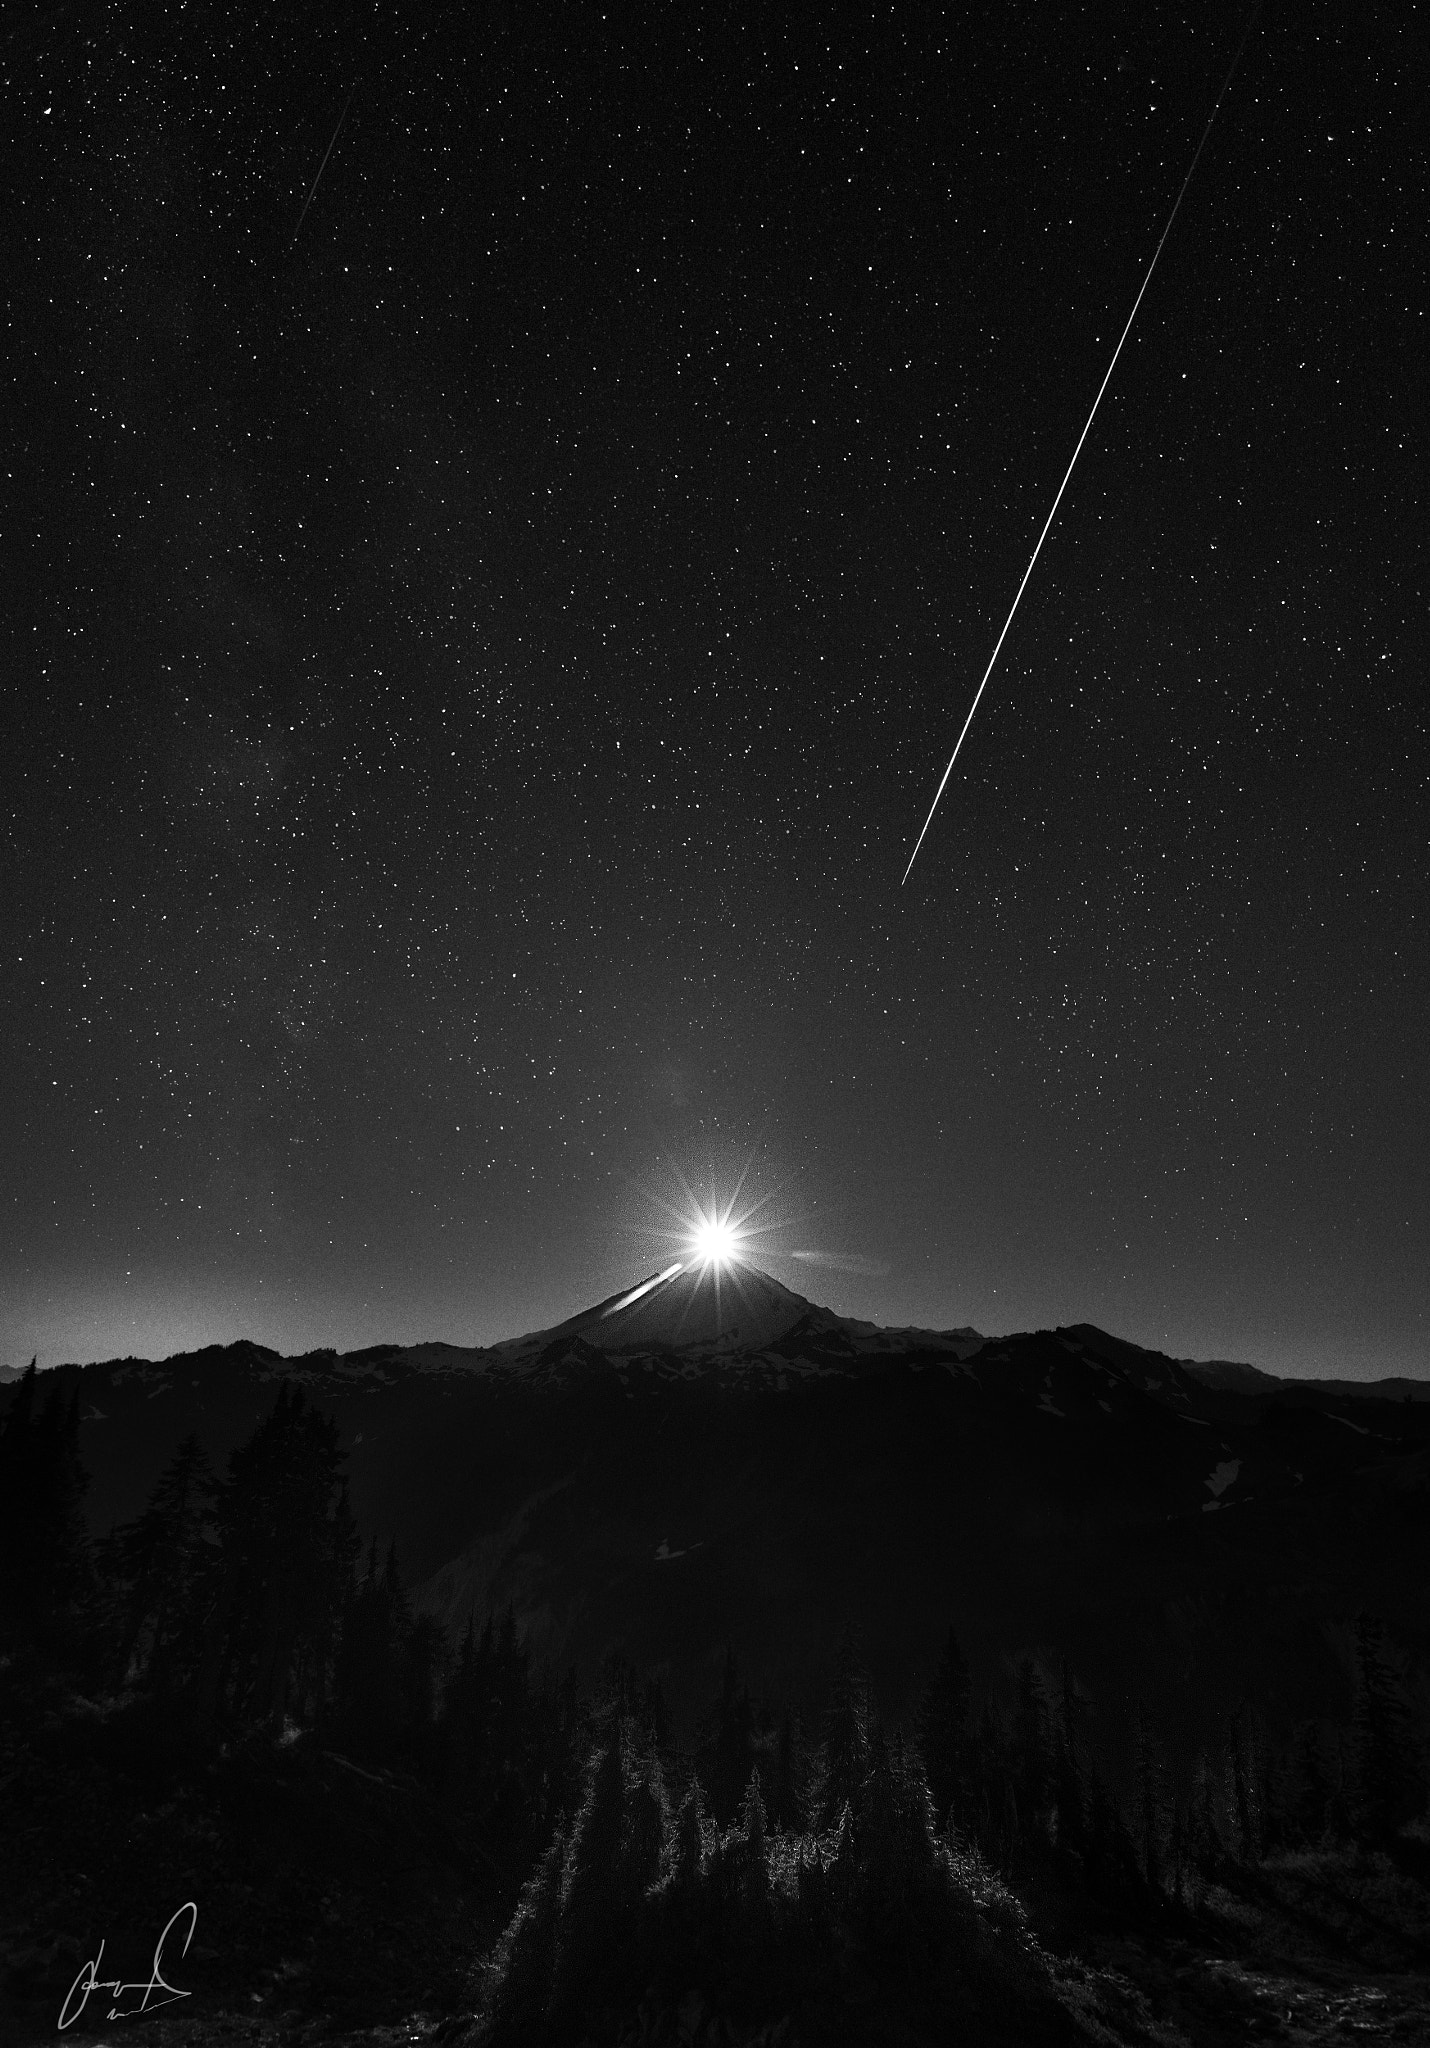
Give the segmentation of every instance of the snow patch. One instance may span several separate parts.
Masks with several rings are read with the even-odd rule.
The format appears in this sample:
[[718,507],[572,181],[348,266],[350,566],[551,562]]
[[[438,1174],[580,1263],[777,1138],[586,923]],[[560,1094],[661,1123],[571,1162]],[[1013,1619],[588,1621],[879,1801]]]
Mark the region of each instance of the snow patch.
[[1242,1461],[1238,1459],[1229,1459],[1218,1463],[1204,1484],[1214,1497],[1212,1501],[1203,1504],[1203,1512],[1212,1511],[1224,1504],[1220,1497],[1236,1482]]

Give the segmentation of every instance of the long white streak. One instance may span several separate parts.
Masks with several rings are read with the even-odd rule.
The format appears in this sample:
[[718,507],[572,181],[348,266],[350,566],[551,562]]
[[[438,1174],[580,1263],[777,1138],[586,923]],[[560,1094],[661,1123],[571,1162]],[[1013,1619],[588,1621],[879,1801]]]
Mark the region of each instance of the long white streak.
[[912,853],[901,884],[906,883],[933,818],[1045,540],[1050,529],[1124,345],[1160,257],[1259,12],[1259,0],[1249,20],[1160,237],[1127,320],[1018,589]]
[[676,1276],[684,1269],[682,1263],[677,1262],[633,1289],[603,1312],[603,1319],[624,1310],[651,1291]]
[[324,172],[346,118],[356,91],[356,80],[350,91],[321,162],[300,214],[293,238],[295,244]]

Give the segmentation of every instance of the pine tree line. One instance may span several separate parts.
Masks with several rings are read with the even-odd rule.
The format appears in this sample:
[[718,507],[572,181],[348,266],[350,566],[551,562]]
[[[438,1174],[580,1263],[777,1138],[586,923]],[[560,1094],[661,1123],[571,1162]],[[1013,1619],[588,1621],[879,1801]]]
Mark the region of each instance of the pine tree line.
[[1250,1701],[1230,1717],[1223,1740],[1188,1757],[1173,1753],[1146,1702],[1135,1707],[1130,1755],[1114,1786],[1088,1734],[1088,1703],[1066,1663],[1052,1681],[1027,1657],[1017,1667],[1011,1711],[973,1710],[970,1671],[951,1627],[908,1731],[884,1729],[855,1638],[844,1639],[822,1717],[755,1700],[728,1653],[718,1693],[690,1756],[677,1752],[660,1689],[619,1659],[609,1662],[589,1703],[570,1678],[554,1691],[536,1688],[512,1613],[472,1623],[455,1647],[432,1617],[413,1613],[394,1544],[362,1550],[347,1496],[337,1427],[287,1386],[219,1478],[193,1435],[182,1443],[140,1516],[96,1546],[85,1537],[77,1394],[56,1381],[42,1403],[33,1365],[18,1386],[0,1433],[0,1646],[69,1670],[81,1684],[176,1708],[196,1731],[302,1731],[370,1766],[415,1772],[453,1798],[492,1848],[520,1868],[576,1804],[595,1725],[630,1727],[684,1796],[697,1782],[709,1827],[744,1826],[753,1782],[769,1829],[784,1835],[827,1836],[882,1783],[915,1788],[898,1798],[929,1806],[938,1840],[1015,1880],[1049,1876],[1117,1904],[1189,1903],[1227,1871],[1280,1850],[1345,1840],[1384,1844],[1424,1807],[1420,1749],[1382,1624],[1365,1614],[1356,1621],[1354,1717],[1346,1728],[1306,1722],[1273,1741]]
[[[972,2039],[1026,2043],[1063,2038],[1056,1985],[1013,1894],[971,1852],[954,1850],[938,1834],[921,1766],[911,1746],[887,1742],[858,1699],[858,1671],[844,1670],[828,1712],[804,1797],[813,1818],[791,1827],[774,1820],[755,1764],[731,1820],[721,1825],[698,1771],[673,1784],[666,1762],[636,1719],[611,1706],[597,1716],[575,1813],[560,1820],[489,1962],[470,2039],[488,2048],[601,2036],[638,2002],[650,2038],[673,2038],[668,2022],[678,2000],[688,2038],[703,2005],[752,2021],[798,2010],[819,2039],[862,2039],[871,1999],[958,2012]],[[840,1793],[852,1736],[861,1754],[853,1799]]]
[[413,1611],[393,1541],[381,1556],[375,1538],[364,1554],[349,1504],[337,1427],[288,1386],[218,1477],[194,1434],[183,1440],[140,1515],[96,1544],[87,1539],[82,1512],[87,1480],[78,1458],[78,1404],[57,1382],[42,1403],[33,1366],[20,1382],[0,1434],[0,1649],[13,1667],[46,1673],[160,1718],[167,1738],[203,1744],[255,1733],[287,1741],[302,1733],[368,1768],[415,1774],[441,1793],[471,1828],[478,1848],[514,1877],[549,1835],[558,1808],[574,1804],[581,1716],[586,1712],[571,1682],[549,1693],[535,1687],[512,1613],[473,1623],[454,1650],[436,1619]]
[[836,2039],[841,2012],[857,2040],[861,1987],[960,2015],[972,2037],[992,2042],[1040,2039],[1053,2001],[1070,1997],[1031,1939],[1015,1887],[1059,1885],[1135,1919],[1195,1910],[1208,1890],[1280,1849],[1352,1838],[1374,1843],[1422,1806],[1409,1727],[1379,1624],[1364,1616],[1356,1626],[1356,1711],[1345,1741],[1340,1807],[1315,1729],[1303,1727],[1285,1766],[1250,1704],[1230,1716],[1222,1743],[1176,1758],[1145,1701],[1135,1703],[1128,1765],[1115,1789],[1088,1739],[1089,1704],[1066,1662],[1051,1687],[1029,1657],[1019,1661],[1010,1711],[973,1714],[970,1671],[950,1628],[909,1732],[884,1726],[853,1634],[845,1635],[822,1717],[812,1723],[754,1700],[727,1651],[719,1691],[692,1755],[670,1746],[659,1700],[624,1666],[608,1677],[586,1731],[589,1746],[575,1815],[562,1814],[488,1966],[472,2044],[573,2040],[632,2007],[645,1986],[642,2024],[658,2039],[680,1994],[749,2018],[821,2008]]
[[1382,1848],[1426,1809],[1424,1755],[1380,1620],[1363,1613],[1354,1624],[1353,1716],[1348,1726],[1303,1721],[1275,1740],[1252,1701],[1243,1701],[1227,1719],[1220,1740],[1186,1754],[1167,1738],[1145,1698],[1136,1701],[1116,1783],[1088,1733],[1089,1705],[1065,1661],[1054,1688],[1026,1656],[1017,1665],[1013,1709],[1001,1717],[988,1706],[972,1721],[969,1672],[952,1630],[916,1714],[916,1734],[932,1800],[951,1841],[967,1843],[1014,1880],[1050,1876],[1121,1907],[1197,1904],[1208,1886],[1276,1854],[1351,1844]]

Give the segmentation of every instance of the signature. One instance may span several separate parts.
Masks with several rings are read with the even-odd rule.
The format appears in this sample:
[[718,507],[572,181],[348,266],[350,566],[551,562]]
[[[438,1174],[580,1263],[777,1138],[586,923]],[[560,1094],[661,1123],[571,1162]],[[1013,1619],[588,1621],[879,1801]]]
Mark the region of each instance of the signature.
[[[166,1981],[161,1970],[164,1947],[177,1921],[189,1915],[189,1926],[181,1954],[186,1954],[197,1925],[197,1906],[189,1901],[174,1913],[162,1932],[156,1945],[149,1980],[126,1983],[121,1980],[103,1980],[97,1976],[105,1944],[102,1939],[96,1957],[84,1965],[70,1989],[60,2013],[57,2031],[64,2031],[80,2017],[90,1996],[100,1990],[112,1993],[115,2001],[107,2016],[110,2021],[140,2015],[193,1994],[175,1988]],[[121,2011],[120,2004],[126,1993],[143,1992],[138,2004]],[[161,1991],[168,1995],[163,1997],[153,1996]]]

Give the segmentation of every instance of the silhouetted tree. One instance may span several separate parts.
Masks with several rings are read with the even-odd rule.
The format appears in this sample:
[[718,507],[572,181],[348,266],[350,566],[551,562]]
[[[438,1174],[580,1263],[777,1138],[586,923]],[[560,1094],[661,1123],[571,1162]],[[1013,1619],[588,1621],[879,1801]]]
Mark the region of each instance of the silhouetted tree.
[[607,1733],[588,1764],[585,1793],[574,1822],[562,1872],[560,1895],[561,1931],[553,2006],[556,2015],[578,2009],[586,1998],[619,1975],[630,1954],[639,1902],[659,1871],[665,1815],[658,1764],[631,1756],[621,1720],[613,1716]]
[[[531,1687],[528,1652],[518,1637],[514,1612],[509,1606],[498,1623],[488,1616],[479,1635],[472,1617],[443,1690],[439,1753],[444,1791],[495,1854],[518,1865],[547,1836],[557,1810],[571,1811],[581,1796],[581,1761],[590,1749],[592,1715],[580,1699],[572,1673],[554,1693],[537,1694]],[[627,1721],[642,1745],[650,1747],[641,1725],[618,1704],[628,1687],[614,1684],[608,1669],[594,1717],[604,1726],[614,1719]],[[630,1673],[631,1686],[640,1694],[639,1680]]]
[[1220,1813],[1215,1771],[1208,1755],[1203,1750],[1194,1761],[1192,1787],[1187,1814],[1187,1840],[1190,1860],[1204,1877],[1215,1878],[1220,1874],[1227,1857],[1226,1843]]
[[524,1887],[515,1914],[495,1948],[491,1960],[488,2014],[492,2035],[499,2041],[540,2043],[548,2039],[548,2018],[556,1975],[561,1897],[561,1880],[569,1843],[564,1827],[559,1826]]
[[116,1532],[114,1554],[122,1619],[117,1646],[119,1679],[143,1684],[161,1693],[180,1689],[196,1678],[202,1655],[206,1600],[212,1597],[217,1540],[214,1521],[217,1485],[197,1434],[186,1436],[139,1517]]
[[775,1750],[771,1772],[769,1805],[772,1818],[788,1832],[801,1832],[817,1823],[817,1810],[812,1798],[813,1765],[801,1715],[797,1708],[785,1707],[778,1717]]
[[1119,1805],[1095,1768],[1090,1779],[1088,1806],[1088,1841],[1087,1864],[1090,1887],[1098,1896],[1114,1904],[1126,1905],[1140,1902],[1144,1892],[1140,1860],[1130,1831]]
[[954,1630],[950,1625],[936,1668],[916,1711],[915,1728],[928,1786],[940,1823],[946,1825],[963,1786],[966,1770],[967,1724],[970,1700],[970,1674]]
[[55,1374],[42,1407],[39,1401],[35,1359],[16,1387],[0,1436],[0,1628],[14,1641],[35,1643],[61,1658],[79,1650],[82,1613],[91,1588],[92,1564],[82,1510],[89,1479],[79,1459],[79,1379],[67,1397],[61,1377]]
[[[612,1652],[603,1663],[597,1687],[596,1704],[598,1712],[608,1709],[633,1722],[645,1747],[660,1752],[667,1750],[672,1738],[671,1718],[660,1683],[646,1675],[618,1653]],[[727,1652],[727,1668],[732,1666],[731,1653]]]
[[768,1874],[766,1862],[768,1839],[768,1819],[757,1767],[753,1766],[742,1804],[741,1822],[747,1885],[762,1901],[768,1886]]
[[967,1809],[966,1826],[974,1842],[989,1860],[997,1863],[1002,1858],[1007,1819],[1005,1793],[1008,1770],[1006,1746],[993,1715],[991,1704],[986,1699],[969,1744],[965,1799]]
[[1188,1859],[1188,1838],[1185,1805],[1179,1797],[1173,1801],[1169,1845],[1171,1872],[1171,1895],[1179,1908],[1186,1908],[1191,1904],[1190,1895]]
[[1056,1737],[1054,1748],[1054,1784],[1057,1809],[1057,1830],[1059,1846],[1075,1855],[1085,1855],[1087,1843],[1086,1791],[1080,1758],[1079,1708],[1072,1668],[1065,1657],[1062,1663]]
[[938,1847],[933,1804],[917,1747],[908,1750],[897,1736],[892,1745],[886,1744],[876,1722],[871,1733],[870,1764],[855,1817],[858,1852],[859,1917],[863,1938],[878,1968],[901,1976],[926,1961],[933,1932],[928,1918],[932,1892],[937,1890]]
[[1019,1661],[1011,1743],[1010,1761],[1013,1787],[1025,1834],[1046,1839],[1052,1801],[1053,1771],[1046,1702],[1039,1674],[1031,1658],[1026,1656]]
[[1320,1730],[1315,1722],[1307,1721],[1299,1724],[1293,1732],[1287,1802],[1287,1821],[1292,1840],[1302,1845],[1317,1846],[1325,1839],[1329,1828],[1334,1785]]
[[374,1536],[370,1544],[365,1571],[347,1601],[341,1627],[331,1702],[331,1723],[336,1737],[362,1753],[385,1749],[394,1744],[401,1719],[401,1692],[396,1631]]
[[1386,1652],[1384,1627],[1378,1618],[1364,1611],[1355,1622],[1355,1680],[1353,1722],[1353,1818],[1359,1835],[1370,1844],[1389,1842],[1398,1829],[1417,1814],[1422,1803],[1420,1776],[1414,1754],[1407,1705]]
[[738,1812],[756,1757],[754,1708],[747,1689],[742,1682],[733,1648],[727,1648],[722,1671],[721,1689],[699,1758],[712,1812],[720,1825],[727,1825]]
[[1249,1866],[1259,1861],[1262,1849],[1262,1794],[1259,1749],[1259,1731],[1255,1716],[1248,1702],[1243,1701],[1232,1718],[1227,1738],[1227,1755],[1236,1828],[1237,1853],[1241,1862]]
[[[336,1658],[331,1719],[334,1734],[359,1753],[375,1759],[409,1759],[423,1750],[424,1735],[432,1726],[445,1640],[440,1625],[428,1616],[414,1616],[404,1588],[394,1538],[381,1565],[374,1538],[363,1575],[346,1606]],[[492,1675],[495,1664],[489,1623],[484,1643],[473,1653],[470,1629],[454,1686],[447,1691],[455,1745],[460,1723],[460,1755],[473,1743],[473,1720],[481,1709],[480,1741],[489,1748],[494,1740],[496,1715]]]
[[846,1806],[856,1810],[870,1762],[870,1743],[873,1718],[868,1678],[857,1639],[851,1628],[845,1630],[822,1726],[824,1761],[821,1808],[826,1822],[835,1820]]
[[232,1455],[216,1508],[220,1550],[215,1601],[208,1622],[200,1690],[204,1707],[257,1722],[304,1716],[320,1709],[326,1697],[340,1620],[357,1546],[340,1470],[342,1460],[336,1423],[306,1408],[302,1392],[284,1385],[270,1414]]
[[1141,1872],[1148,1889],[1155,1895],[1164,1892],[1164,1878],[1162,1842],[1166,1780],[1165,1762],[1147,1703],[1141,1699],[1136,1702],[1134,1720],[1134,1765]]

